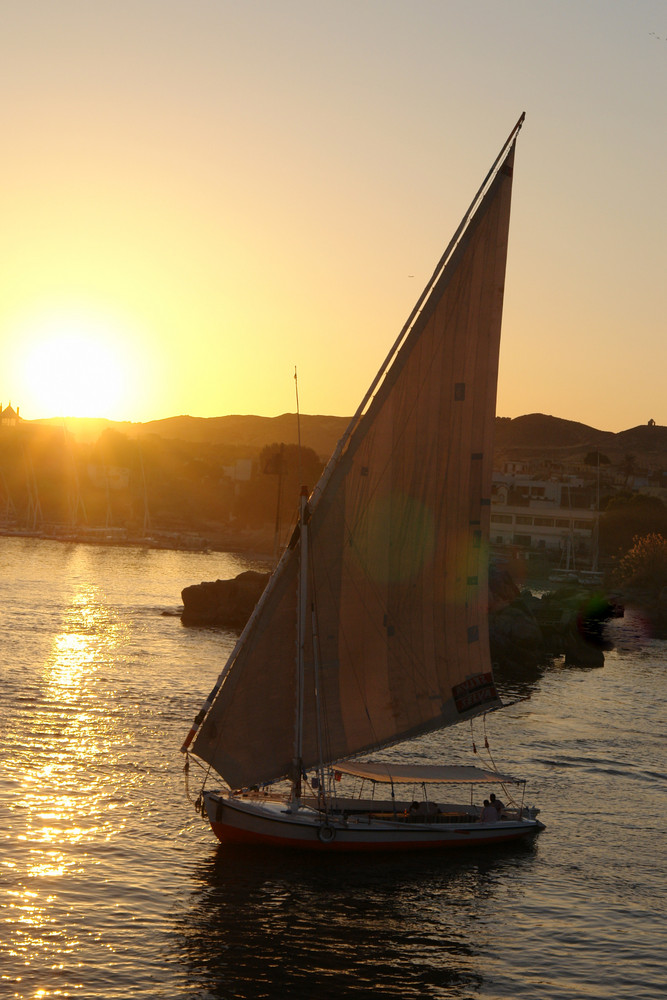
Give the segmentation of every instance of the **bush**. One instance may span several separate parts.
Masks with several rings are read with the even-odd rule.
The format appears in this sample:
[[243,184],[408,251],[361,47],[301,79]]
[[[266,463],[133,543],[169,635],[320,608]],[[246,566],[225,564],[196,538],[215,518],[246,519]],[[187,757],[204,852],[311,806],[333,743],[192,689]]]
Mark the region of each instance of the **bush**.
[[659,591],[667,586],[667,540],[662,534],[652,533],[644,536],[636,536],[633,540],[633,546],[620,561],[615,575],[619,585],[626,587],[649,589],[653,591]]
[[602,556],[615,558],[633,548],[638,538],[656,534],[667,535],[667,509],[659,498],[640,494],[617,496],[609,501],[600,518],[600,551]]

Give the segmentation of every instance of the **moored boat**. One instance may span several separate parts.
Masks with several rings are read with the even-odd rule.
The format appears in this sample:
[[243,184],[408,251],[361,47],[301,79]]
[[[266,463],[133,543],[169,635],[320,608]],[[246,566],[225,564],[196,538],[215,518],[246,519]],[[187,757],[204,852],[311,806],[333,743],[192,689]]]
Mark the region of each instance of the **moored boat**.
[[[290,808],[289,795],[266,791],[244,791],[233,794],[204,790],[200,801],[215,834],[224,843],[262,844],[303,849],[329,849],[339,851],[370,850],[413,850],[433,848],[469,848],[475,844],[490,845],[532,836],[545,827],[536,819],[539,809],[514,801],[510,791],[510,805],[497,809],[497,817],[490,820],[483,816],[484,809],[471,802],[451,802],[443,794],[444,789],[502,785],[503,789],[526,784],[508,776],[470,766],[405,765],[363,762],[340,767],[342,771],[362,776],[373,784],[390,784],[392,797],[346,796],[328,789],[325,794],[302,794],[299,809]],[[401,797],[400,788],[421,786],[423,792],[427,784],[441,790],[441,797]],[[341,770],[335,770],[330,777],[340,781]]]
[[[197,801],[220,841],[332,850],[424,849],[496,844],[532,836],[543,828],[536,811],[510,791],[525,784],[495,770],[366,759],[369,754],[504,707],[493,682],[488,639],[488,543],[495,397],[515,143],[523,115],[507,140],[312,493],[303,490],[294,535],[181,749],[204,767],[206,780]],[[474,801],[474,790],[496,784],[509,802],[498,814]],[[357,779],[370,785],[374,794],[351,794],[346,785]],[[451,787],[470,789],[469,802],[451,802]],[[205,788],[212,769],[224,781],[222,788]]]

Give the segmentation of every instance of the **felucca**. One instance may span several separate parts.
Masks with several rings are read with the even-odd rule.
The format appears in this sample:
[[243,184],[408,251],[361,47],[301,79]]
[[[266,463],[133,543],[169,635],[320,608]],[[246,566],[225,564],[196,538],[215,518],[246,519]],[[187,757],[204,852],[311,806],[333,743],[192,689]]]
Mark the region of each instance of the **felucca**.
[[[386,748],[502,707],[492,676],[487,623],[487,558],[495,401],[514,153],[523,115],[510,135],[310,496],[303,490],[297,526],[265,590],[181,749],[205,765],[206,778],[197,803],[221,841],[331,850],[453,848],[494,844],[534,835],[544,826],[522,800],[525,784],[490,767],[446,766],[435,761],[406,763],[406,746],[387,754]],[[496,784],[507,802],[501,812],[484,809],[474,796]],[[211,770],[223,780],[221,788],[205,788]],[[367,759],[382,749],[384,759]]]

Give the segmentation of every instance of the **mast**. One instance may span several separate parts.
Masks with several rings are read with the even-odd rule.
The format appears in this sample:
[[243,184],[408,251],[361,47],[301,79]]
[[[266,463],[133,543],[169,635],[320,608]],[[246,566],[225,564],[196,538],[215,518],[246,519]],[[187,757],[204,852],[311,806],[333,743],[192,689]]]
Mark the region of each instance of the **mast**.
[[600,508],[600,452],[598,447],[597,452],[597,478],[596,501],[596,509],[593,532],[592,543],[593,555],[592,557],[591,568],[593,572],[599,572],[599,530]]
[[291,809],[298,809],[301,796],[301,779],[303,767],[304,688],[305,680],[305,656],[308,586],[308,561],[307,488],[303,485],[300,498],[299,525],[299,538],[300,552],[298,584],[297,623],[298,635],[296,665],[296,703],[294,749],[291,799]]
[[320,794],[322,794],[325,786],[324,775],[325,760],[323,734],[322,721],[323,707],[322,703],[321,668],[319,649],[319,636],[315,604],[314,599],[311,604],[311,629],[313,644],[313,657],[316,709],[316,730],[318,754],[317,766]]
[[146,477],[141,444],[139,441],[138,446],[139,456],[142,480],[144,513],[143,522],[143,538],[147,539],[151,533],[151,521],[148,500],[148,494]]

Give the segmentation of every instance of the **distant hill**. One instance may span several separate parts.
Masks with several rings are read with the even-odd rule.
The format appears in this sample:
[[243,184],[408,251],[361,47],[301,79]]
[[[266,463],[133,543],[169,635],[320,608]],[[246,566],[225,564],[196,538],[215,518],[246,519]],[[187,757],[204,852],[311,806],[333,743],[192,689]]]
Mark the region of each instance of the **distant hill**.
[[655,425],[640,425],[634,428],[615,434],[615,443],[626,452],[631,452],[640,455],[655,455],[660,453],[667,454],[667,427]]
[[550,452],[555,460],[568,458],[580,453],[599,449],[613,462],[622,461],[626,455],[633,454],[639,462],[643,459],[655,462],[660,455],[664,455],[667,468],[667,427],[647,424],[616,433],[600,430],[578,422],[541,414],[530,414],[515,418],[497,418],[495,432],[495,453],[506,458],[530,457]]
[[[265,417],[250,415],[235,415],[207,418],[201,418],[184,415],[142,423],[122,422],[89,418],[57,418],[29,423],[63,426],[77,439],[83,441],[95,441],[105,429],[112,429],[132,437],[155,435],[166,440],[231,445],[257,453],[265,446],[275,443],[296,444],[300,435],[296,415],[287,413],[276,417]],[[350,418],[324,415],[300,415],[300,433],[302,446],[312,448],[323,461],[329,457],[348,424]]]
[[[512,418],[496,418],[495,447],[496,456],[505,459],[528,458],[549,452],[555,461],[564,460],[581,452],[598,449],[614,462],[620,462],[630,453],[641,463],[642,458],[655,464],[660,455],[664,455],[667,469],[667,426],[643,425],[617,433],[600,430],[578,422],[538,413]],[[286,413],[275,417],[240,415],[201,418],[184,415],[142,423],[118,422],[96,419],[71,418],[29,422],[63,426],[80,440],[94,441],[108,427],[131,437],[155,435],[166,440],[234,446],[256,455],[264,446],[277,443],[295,444],[298,438],[296,414]],[[300,415],[301,444],[314,450],[323,461],[329,457],[348,424],[350,418],[326,415]]]
[[497,445],[515,447],[539,448],[544,447],[580,447],[589,443],[593,440],[605,441],[615,436],[611,433],[597,430],[582,423],[542,414],[534,413],[512,419],[499,417],[496,421],[495,438]]
[[265,446],[275,443],[298,444],[300,430],[301,443],[306,447],[312,448],[323,460],[328,458],[347,426],[350,418],[344,417],[302,414],[298,423],[296,414],[286,413],[276,417],[264,417],[248,415],[234,415],[211,418],[197,418],[181,416],[134,426],[136,433],[154,433],[166,438],[200,442],[204,441],[223,444],[233,444],[259,451]]

